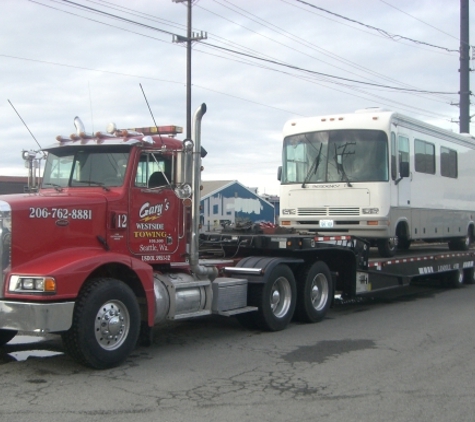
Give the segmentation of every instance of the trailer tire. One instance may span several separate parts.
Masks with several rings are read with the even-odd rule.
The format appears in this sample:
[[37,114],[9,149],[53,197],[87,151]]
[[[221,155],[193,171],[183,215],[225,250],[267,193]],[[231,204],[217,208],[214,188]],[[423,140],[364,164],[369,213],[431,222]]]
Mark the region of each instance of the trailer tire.
[[272,269],[265,283],[252,285],[250,291],[250,305],[259,307],[257,311],[252,313],[255,318],[254,320],[257,327],[266,331],[279,331],[285,329],[291,320],[295,311],[297,294],[295,278],[292,271],[287,265],[279,264]]
[[6,344],[11,340],[17,335],[18,331],[14,330],[12,330],[0,329],[0,347]]
[[97,369],[105,369],[120,365],[135,348],[140,331],[140,310],[135,296],[131,288],[121,281],[110,278],[98,278],[87,284],[79,296],[74,310],[72,326],[68,331],[62,334],[63,343],[66,350],[71,357],[81,364]]
[[397,245],[393,238],[386,238],[384,239],[378,239],[376,243],[378,248],[379,255],[382,257],[393,257],[395,254],[397,247]]
[[475,270],[472,266],[472,268],[467,268],[462,271],[464,271],[463,282],[465,284],[474,284],[475,282]]
[[322,261],[318,261],[311,265],[306,265],[300,271],[297,277],[297,295],[296,318],[298,321],[313,323],[321,321],[325,316],[331,305],[333,293],[333,282],[330,270],[326,264]]
[[458,269],[447,274],[446,283],[448,287],[456,289],[461,288],[464,283],[464,272],[462,269]]

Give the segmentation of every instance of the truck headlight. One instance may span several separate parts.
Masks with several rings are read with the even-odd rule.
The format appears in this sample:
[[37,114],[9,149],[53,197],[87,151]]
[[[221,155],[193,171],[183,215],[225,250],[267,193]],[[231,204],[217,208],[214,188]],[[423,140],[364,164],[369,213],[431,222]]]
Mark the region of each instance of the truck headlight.
[[54,278],[50,277],[22,276],[12,275],[10,278],[9,288],[9,292],[16,293],[42,293],[51,294],[56,293],[56,282]]

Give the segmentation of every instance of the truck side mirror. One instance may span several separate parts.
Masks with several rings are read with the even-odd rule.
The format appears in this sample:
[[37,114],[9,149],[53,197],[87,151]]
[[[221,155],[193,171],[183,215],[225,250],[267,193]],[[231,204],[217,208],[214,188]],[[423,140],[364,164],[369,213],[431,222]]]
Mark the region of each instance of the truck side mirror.
[[400,162],[399,167],[400,173],[400,178],[409,177],[409,162]]
[[279,166],[277,170],[277,180],[281,181],[282,175],[282,166]]

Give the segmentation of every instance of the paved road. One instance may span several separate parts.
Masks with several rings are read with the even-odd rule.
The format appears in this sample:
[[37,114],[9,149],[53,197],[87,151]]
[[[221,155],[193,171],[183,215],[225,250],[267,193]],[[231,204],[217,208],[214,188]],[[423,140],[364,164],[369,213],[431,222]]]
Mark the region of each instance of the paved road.
[[359,421],[418,421],[473,421],[475,412],[475,344],[474,340],[475,312],[475,285],[456,290],[446,290],[435,287],[414,287],[380,298],[357,303],[337,304],[322,323],[311,325],[293,323],[284,332],[266,333],[244,330],[234,320],[214,317],[168,324],[158,331],[153,347],[137,349],[124,365],[113,370],[95,371],[81,367],[62,354],[61,344],[54,338],[27,343],[28,337],[19,337],[0,356],[0,421],[70,422],[215,421]]

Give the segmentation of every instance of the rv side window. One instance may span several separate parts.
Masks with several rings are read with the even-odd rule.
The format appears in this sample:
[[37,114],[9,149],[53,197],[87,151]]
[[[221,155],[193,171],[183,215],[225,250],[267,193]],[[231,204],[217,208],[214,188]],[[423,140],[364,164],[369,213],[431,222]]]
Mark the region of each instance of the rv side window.
[[415,171],[418,172],[430,174],[435,174],[435,146],[432,144],[421,140],[415,139],[414,143],[415,147]]
[[441,147],[440,154],[440,167],[441,175],[446,177],[457,178],[458,176],[458,161],[457,152],[448,148]]
[[396,136],[394,132],[391,132],[391,176],[392,180],[396,180],[397,176],[397,172],[396,151]]
[[406,162],[409,163],[410,152],[409,145],[409,140],[407,137],[399,135],[398,140],[399,145],[398,158],[398,163]]

